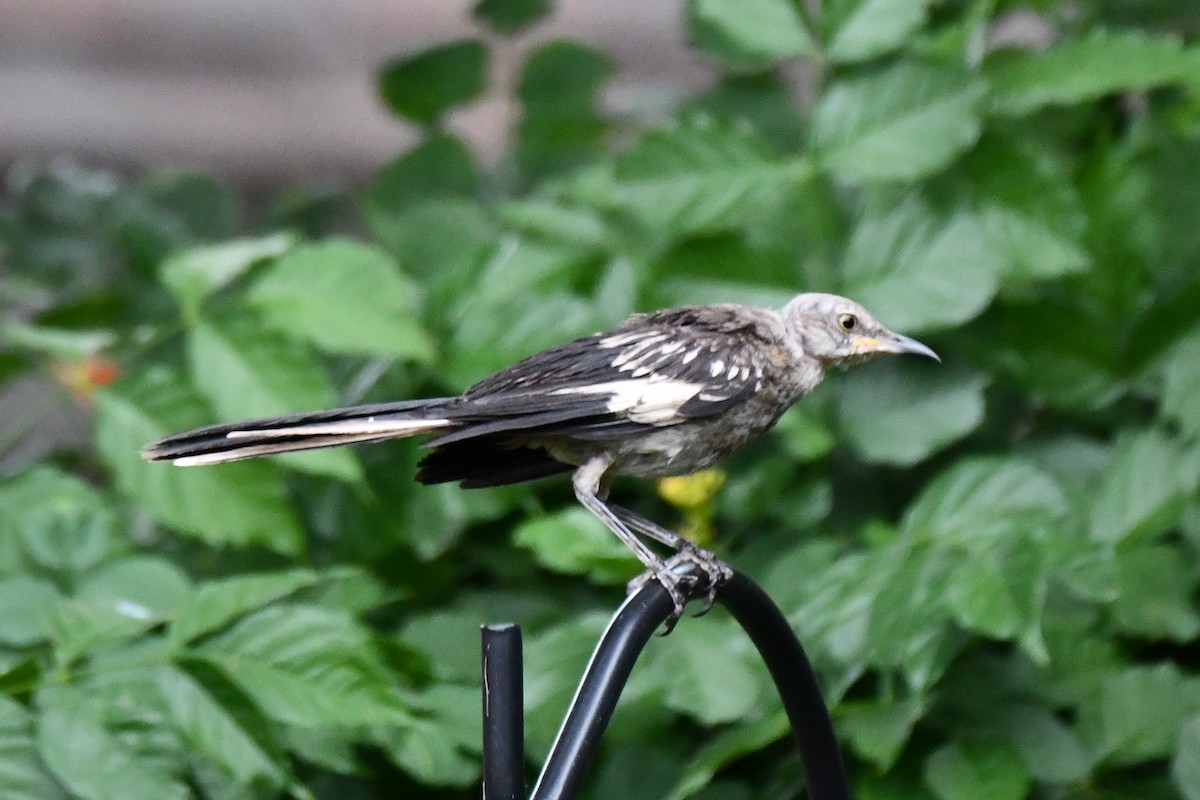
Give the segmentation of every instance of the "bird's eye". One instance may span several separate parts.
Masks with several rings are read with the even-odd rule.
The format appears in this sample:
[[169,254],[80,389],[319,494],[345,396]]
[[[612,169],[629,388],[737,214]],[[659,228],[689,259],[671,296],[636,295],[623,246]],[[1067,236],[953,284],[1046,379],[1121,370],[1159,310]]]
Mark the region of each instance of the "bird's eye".
[[858,327],[859,321],[855,315],[851,314],[843,314],[838,317],[838,323],[842,330],[849,332],[854,330]]

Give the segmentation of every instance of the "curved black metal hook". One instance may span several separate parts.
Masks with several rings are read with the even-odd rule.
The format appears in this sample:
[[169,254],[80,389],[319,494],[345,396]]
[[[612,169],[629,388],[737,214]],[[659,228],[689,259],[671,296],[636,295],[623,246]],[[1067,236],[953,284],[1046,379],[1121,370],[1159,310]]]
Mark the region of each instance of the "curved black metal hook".
[[[674,608],[670,596],[658,582],[649,582],[621,605],[597,645],[529,800],[567,800],[577,794],[638,655]],[[759,586],[736,571],[716,596],[748,634],[764,660],[778,690],[801,753],[810,800],[849,800],[849,791],[838,744],[810,662],[782,613]],[[523,764],[512,761],[511,745],[503,758],[504,745],[495,739],[503,729],[512,732],[512,725],[495,718],[490,728],[485,716],[484,765],[484,798],[514,798],[523,781]],[[502,715],[521,714],[510,702],[497,705],[496,688],[513,684],[512,669],[520,683],[519,648],[516,662],[485,658],[485,695],[490,685],[490,705]],[[693,596],[705,593],[705,585],[691,586]]]

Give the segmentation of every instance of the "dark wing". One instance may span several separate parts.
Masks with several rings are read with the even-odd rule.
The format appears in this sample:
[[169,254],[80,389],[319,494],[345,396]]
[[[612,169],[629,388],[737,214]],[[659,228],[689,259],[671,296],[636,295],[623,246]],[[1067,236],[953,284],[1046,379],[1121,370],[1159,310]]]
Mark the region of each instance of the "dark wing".
[[760,388],[771,348],[779,346],[769,313],[737,306],[709,306],[678,309],[635,316],[610,332],[591,335],[533,355],[468,388],[450,416],[461,426],[429,441],[435,446],[478,436],[505,432],[597,438],[620,437],[649,427],[659,427],[720,413],[747,398]]

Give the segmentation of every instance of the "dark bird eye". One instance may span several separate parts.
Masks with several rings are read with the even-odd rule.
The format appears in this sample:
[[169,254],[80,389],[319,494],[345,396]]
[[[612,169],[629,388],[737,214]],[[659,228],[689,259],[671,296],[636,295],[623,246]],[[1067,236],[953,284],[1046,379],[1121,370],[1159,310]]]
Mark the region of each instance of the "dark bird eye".
[[844,331],[849,332],[855,330],[858,325],[858,318],[852,314],[843,314],[838,317],[838,324]]

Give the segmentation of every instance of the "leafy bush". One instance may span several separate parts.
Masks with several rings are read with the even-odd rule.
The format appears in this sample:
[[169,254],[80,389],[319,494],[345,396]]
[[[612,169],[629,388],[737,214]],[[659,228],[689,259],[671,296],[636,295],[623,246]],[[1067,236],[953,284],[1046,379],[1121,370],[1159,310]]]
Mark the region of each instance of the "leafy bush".
[[[722,75],[653,128],[605,115],[600,98],[613,70],[604,54],[567,40],[533,46],[513,84],[520,112],[507,157],[487,171],[444,121],[486,88],[488,40],[535,24],[549,3],[482,0],[474,13],[490,33],[398,59],[380,73],[383,102],[427,132],[354,199],[294,193],[250,224],[228,189],[198,175],[155,175],[130,183],[68,169],[11,174],[0,217],[10,314],[0,366],[4,381],[52,379],[68,402],[95,415],[95,440],[31,463],[12,448],[50,403],[6,433],[8,471],[0,485],[0,786],[4,798],[192,798],[472,796],[478,776],[477,623],[513,619],[526,627],[530,756],[544,755],[582,663],[635,565],[571,500],[562,481],[476,492],[412,485],[413,442],[184,471],[139,461],[138,446],[165,433],[207,422],[353,402],[448,393],[539,347],[612,324],[634,309],[717,300],[779,303],[801,288],[840,291],[862,300],[892,327],[927,338],[946,363],[882,362],[833,379],[765,438],[701,484],[617,485],[624,501],[704,535],[779,600],[818,666],[860,797],[1015,800],[1027,797],[1200,798],[1200,402],[1200,55],[1190,3],[1009,4],[842,0],[822,5],[774,0],[689,0],[689,36]],[[767,675],[732,622],[718,612],[653,644],[635,673],[587,792],[594,797],[784,797],[802,781]],[[1014,19],[1046,35],[1044,49],[1011,44]]]

